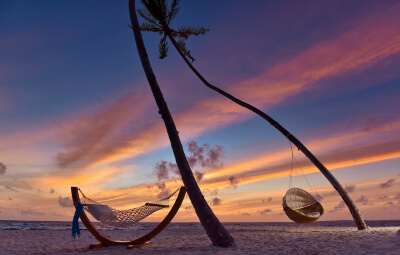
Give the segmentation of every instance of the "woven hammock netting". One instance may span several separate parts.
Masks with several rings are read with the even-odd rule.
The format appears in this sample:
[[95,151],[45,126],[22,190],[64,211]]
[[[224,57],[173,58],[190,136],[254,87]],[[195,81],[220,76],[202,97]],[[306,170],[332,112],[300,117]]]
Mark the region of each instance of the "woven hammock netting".
[[99,202],[97,202],[85,196],[79,188],[81,195],[80,201],[84,209],[88,212],[97,220],[110,226],[120,227],[122,228],[131,226],[147,217],[157,211],[165,208],[169,207],[169,200],[179,189],[177,190],[167,197],[161,199],[151,203],[147,203],[139,207],[131,209],[125,210],[117,210]]

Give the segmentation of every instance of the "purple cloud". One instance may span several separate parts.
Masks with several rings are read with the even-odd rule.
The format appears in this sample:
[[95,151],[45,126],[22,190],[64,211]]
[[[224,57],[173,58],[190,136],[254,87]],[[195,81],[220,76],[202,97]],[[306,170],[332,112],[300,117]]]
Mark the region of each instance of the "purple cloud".
[[391,178],[385,182],[380,184],[380,187],[383,188],[388,188],[392,186],[395,181],[395,178]]
[[166,188],[166,186],[164,182],[162,183],[157,183],[158,190],[159,188],[161,191],[157,196],[157,198],[162,199],[169,196],[171,193],[170,189]]
[[200,165],[204,164],[204,150],[210,149],[209,148],[208,144],[204,144],[203,146],[199,147],[196,141],[190,141],[186,144],[188,144],[188,150],[190,154],[189,158],[188,156],[187,158],[190,166],[193,167],[200,163]]
[[212,190],[210,193],[210,195],[214,196],[218,194],[218,189],[214,189],[216,190]]
[[63,198],[60,196],[59,195],[58,203],[60,207],[73,207],[73,203],[71,199],[68,197]]
[[272,212],[272,210],[270,209],[265,209],[261,211],[258,211],[259,214],[264,215],[270,212]]
[[169,179],[169,175],[167,167],[167,161],[161,160],[160,162],[156,163],[154,173],[156,174],[158,181]]
[[388,198],[388,195],[382,195],[378,197],[380,200],[383,200]]
[[160,160],[160,161],[156,163],[153,174],[154,173],[157,177],[158,181],[166,180],[169,179],[169,174],[172,173],[178,175],[179,175],[179,170],[176,164],[162,160]]
[[364,195],[361,195],[357,200],[356,198],[356,202],[362,203],[363,205],[367,205],[369,200],[368,201],[368,197],[367,199]]
[[219,168],[223,166],[223,164],[221,161],[221,157],[224,152],[224,150],[222,146],[218,145],[212,148],[207,144],[202,144],[204,145],[200,146],[194,141],[189,141],[188,144],[188,150],[190,154],[191,155],[187,157],[190,167],[194,167],[197,165],[208,168]]
[[228,181],[229,181],[231,186],[235,188],[236,188],[239,183],[239,180],[234,176],[230,177],[229,176]]
[[205,174],[197,170],[195,170],[194,173],[195,179],[196,177],[197,182],[200,182],[202,179],[204,175]]
[[213,198],[211,202],[211,204],[212,206],[216,206],[221,204],[221,199],[220,199],[216,197],[217,198]]
[[0,175],[5,175],[6,173],[6,171],[7,167],[2,163],[0,163]]
[[345,205],[344,201],[340,201],[338,205],[337,205],[332,209],[328,211],[331,212],[335,212],[340,210],[346,207],[346,203]]
[[318,194],[317,193],[314,197],[316,200],[321,202],[323,199],[322,195]]
[[[187,158],[189,164],[191,168],[195,167],[197,165],[208,168],[218,168],[224,166],[220,159],[224,151],[222,146],[217,145],[211,149],[208,144],[203,144],[203,146],[199,146],[196,141],[188,141],[188,150],[190,154]],[[179,170],[176,164],[171,162],[161,160],[155,164],[154,173],[157,177],[158,181],[166,180],[170,178],[171,173],[179,175]],[[193,173],[197,181],[200,182],[205,174],[197,170],[196,169]]]
[[7,185],[4,185],[5,188],[15,192],[17,192],[19,191]]
[[356,187],[354,186],[356,185],[349,184],[350,185],[345,185],[344,189],[349,193],[355,192],[354,191]]
[[220,158],[224,152],[224,150],[222,146],[216,145],[215,147],[210,149],[207,153],[207,157],[203,166],[203,167],[205,166],[211,168],[220,168],[224,165],[223,164],[220,160]]

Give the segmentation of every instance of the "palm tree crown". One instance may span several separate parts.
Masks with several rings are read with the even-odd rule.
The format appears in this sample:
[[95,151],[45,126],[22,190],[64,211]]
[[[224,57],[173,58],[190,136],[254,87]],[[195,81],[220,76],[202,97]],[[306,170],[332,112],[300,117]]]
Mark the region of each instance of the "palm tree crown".
[[201,34],[205,34],[208,30],[203,27],[181,26],[176,29],[170,28],[172,21],[178,13],[180,8],[179,5],[180,0],[173,0],[169,7],[166,0],[140,0],[145,7],[146,8],[137,10],[138,14],[145,20],[140,26],[140,31],[156,32],[164,36],[159,43],[159,58],[163,59],[167,56],[168,48],[168,44],[167,37],[179,38],[176,44],[183,54],[193,62],[195,60],[192,56],[189,50],[187,50],[185,42],[191,35],[197,36]]

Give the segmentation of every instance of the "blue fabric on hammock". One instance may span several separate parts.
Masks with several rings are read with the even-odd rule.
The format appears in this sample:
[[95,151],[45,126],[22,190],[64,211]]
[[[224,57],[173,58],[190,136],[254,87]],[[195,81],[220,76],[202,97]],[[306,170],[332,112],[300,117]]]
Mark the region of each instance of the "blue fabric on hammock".
[[76,235],[80,236],[79,222],[78,222],[81,212],[83,208],[82,204],[79,201],[76,205],[76,209],[73,220],[72,225],[72,235],[75,239]]

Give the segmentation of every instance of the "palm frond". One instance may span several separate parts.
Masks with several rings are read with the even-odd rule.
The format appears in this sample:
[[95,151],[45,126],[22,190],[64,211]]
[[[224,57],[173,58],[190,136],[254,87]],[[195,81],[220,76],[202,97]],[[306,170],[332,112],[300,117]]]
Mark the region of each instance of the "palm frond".
[[148,22],[145,22],[140,25],[140,30],[143,31],[153,32],[157,32],[161,34],[163,33],[163,29],[162,29],[158,26],[154,26],[153,24]]
[[201,34],[203,35],[204,34],[208,31],[209,31],[209,29],[205,29],[202,25],[202,27],[194,27],[186,26],[182,26],[178,28],[177,33],[187,38],[188,37],[191,35],[193,35],[197,36]]
[[137,11],[139,15],[143,18],[148,22],[156,26],[157,26],[161,27],[148,11],[144,9],[138,9]]
[[159,58],[161,59],[165,59],[163,58],[167,57],[168,47],[167,43],[168,43],[166,38],[166,34],[160,41],[158,47],[159,45]]
[[168,10],[167,9],[167,5],[166,0],[141,0],[141,2],[145,7],[147,11],[151,14],[151,16],[161,24],[166,24]]
[[195,59],[191,56],[190,51],[187,50],[185,42],[183,39],[180,39],[177,43],[178,48],[182,51],[183,54],[191,60],[191,62],[195,61]]
[[171,22],[176,16],[180,9],[179,4],[180,0],[173,0],[171,6],[170,10],[168,14],[167,22],[167,26],[169,26]]

